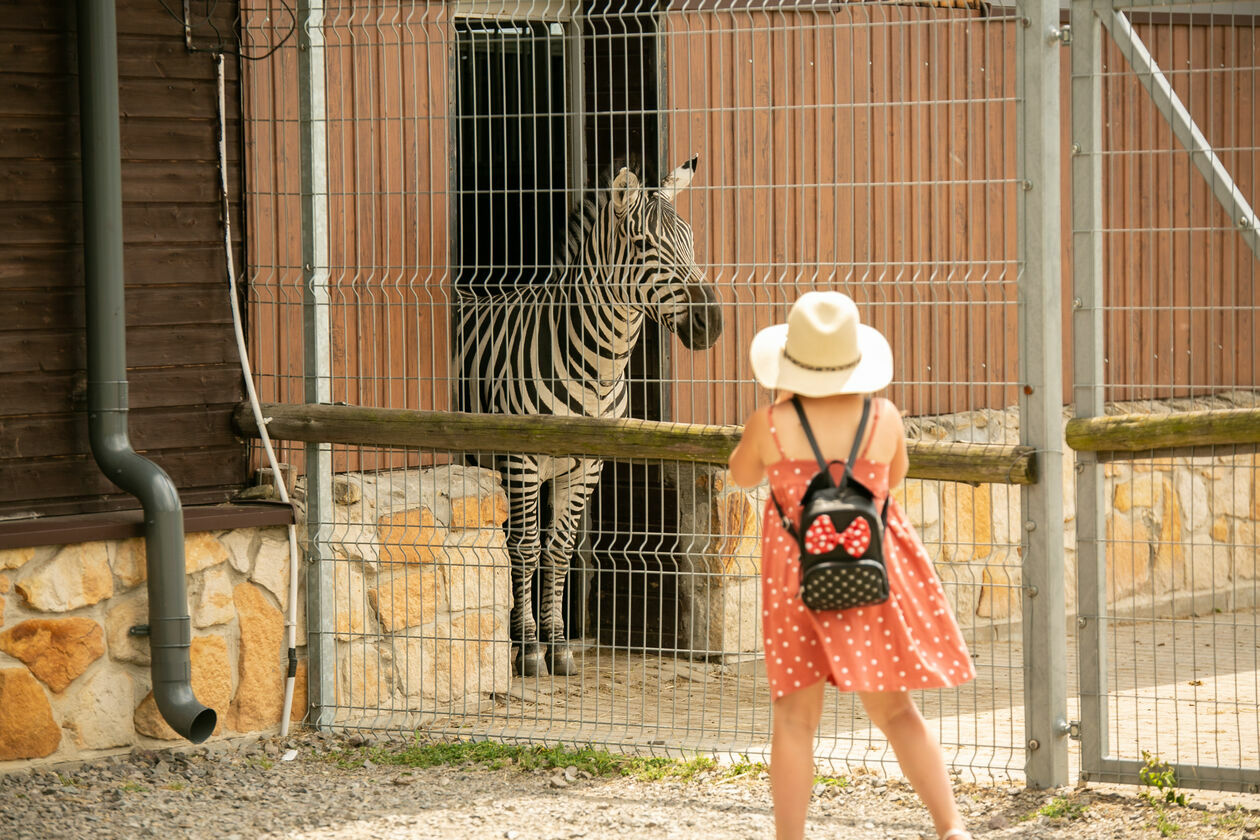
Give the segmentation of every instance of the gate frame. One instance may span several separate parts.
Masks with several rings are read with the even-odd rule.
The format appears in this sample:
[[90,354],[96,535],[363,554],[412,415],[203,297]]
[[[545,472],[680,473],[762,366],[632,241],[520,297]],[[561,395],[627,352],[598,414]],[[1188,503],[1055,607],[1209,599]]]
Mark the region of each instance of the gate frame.
[[[1103,109],[1101,71],[1105,28],[1217,199],[1253,252],[1260,258],[1260,236],[1253,211],[1115,0],[1072,0],[1071,113],[1072,161],[1073,324],[1074,358],[1073,417],[1079,419],[1104,417],[1103,263],[1102,142]],[[1076,451],[1076,482],[1078,599],[1077,606],[1080,717],[1079,730],[1082,781],[1142,784],[1143,760],[1111,757],[1107,673],[1108,607],[1106,601],[1105,508],[1103,467],[1097,451]],[[1169,763],[1179,786],[1241,792],[1260,791],[1260,768]],[[1173,0],[1144,0],[1147,6],[1174,5]],[[1215,7],[1213,0],[1201,4]]]

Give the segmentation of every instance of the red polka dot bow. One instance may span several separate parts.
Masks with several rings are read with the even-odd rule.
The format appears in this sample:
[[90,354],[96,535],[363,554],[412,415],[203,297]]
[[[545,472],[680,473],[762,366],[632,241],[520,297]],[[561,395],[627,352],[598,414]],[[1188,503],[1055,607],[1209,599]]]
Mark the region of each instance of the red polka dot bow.
[[860,517],[856,519],[841,533],[837,532],[829,516],[822,516],[812,522],[805,535],[805,549],[811,554],[825,554],[835,549],[838,545],[842,545],[846,552],[855,558],[865,553],[871,542],[871,533],[869,525],[866,520]]

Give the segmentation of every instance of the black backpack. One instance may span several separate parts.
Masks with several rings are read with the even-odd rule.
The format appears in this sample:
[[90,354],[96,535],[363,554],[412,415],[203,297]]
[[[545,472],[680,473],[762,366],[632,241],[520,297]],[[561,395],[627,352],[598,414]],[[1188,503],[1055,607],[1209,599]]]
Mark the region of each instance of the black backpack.
[[792,402],[819,465],[819,471],[808,484],[801,501],[800,523],[792,523],[771,490],[771,496],[785,529],[799,544],[801,574],[800,599],[811,610],[837,610],[883,603],[889,598],[889,585],[883,554],[883,534],[888,502],[878,511],[872,492],[851,475],[853,462],[859,455],[872,399],[866,397],[852,450],[838,484],[834,482],[809,425],[799,397],[794,396]]

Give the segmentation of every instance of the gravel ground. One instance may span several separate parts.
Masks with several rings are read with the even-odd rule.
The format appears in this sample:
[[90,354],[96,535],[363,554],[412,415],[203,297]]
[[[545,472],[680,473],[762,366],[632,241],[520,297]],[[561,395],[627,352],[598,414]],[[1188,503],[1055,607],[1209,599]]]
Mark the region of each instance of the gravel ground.
[[[362,738],[301,733],[295,737],[158,751],[142,750],[81,764],[50,767],[0,776],[0,838],[7,840],[51,840],[55,838],[205,838],[209,840],[355,840],[407,838],[501,838],[505,840],[558,840],[570,838],[772,838],[773,828],[768,782],[757,770],[731,780],[719,768],[685,781],[593,776],[570,767],[530,771],[459,766],[419,769],[376,764],[359,748]],[[1014,787],[959,783],[956,792],[978,838],[1159,838],[1159,812],[1130,788],[1095,787],[1033,792]],[[808,838],[932,838],[930,823],[916,796],[902,783],[861,772],[833,785],[817,785]],[[1164,812],[1174,838],[1260,838],[1260,798],[1187,791],[1191,807],[1171,807]],[[353,757],[347,763],[330,760],[334,755]]]

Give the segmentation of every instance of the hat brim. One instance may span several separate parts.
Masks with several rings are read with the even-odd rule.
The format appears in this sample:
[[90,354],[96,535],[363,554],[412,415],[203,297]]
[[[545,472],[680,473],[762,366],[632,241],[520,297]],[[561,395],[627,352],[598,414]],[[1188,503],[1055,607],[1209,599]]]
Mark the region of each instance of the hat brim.
[[763,329],[755,335],[750,347],[750,359],[755,379],[766,388],[789,391],[804,396],[817,397],[841,394],[872,393],[883,389],[891,382],[893,370],[892,352],[887,340],[875,329],[865,325],[858,325],[858,344],[861,355],[860,363],[845,371],[821,371],[804,368],[787,359],[784,353],[788,328],[785,323]]

